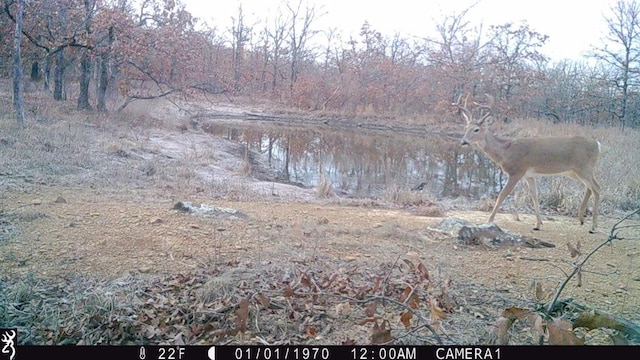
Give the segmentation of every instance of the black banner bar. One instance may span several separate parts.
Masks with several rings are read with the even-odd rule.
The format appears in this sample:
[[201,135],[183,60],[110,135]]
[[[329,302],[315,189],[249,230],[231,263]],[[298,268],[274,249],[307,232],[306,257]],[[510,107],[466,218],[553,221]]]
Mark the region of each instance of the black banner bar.
[[[640,353],[640,346],[580,346],[437,346],[316,346],[166,346],[144,345],[142,346],[15,346],[15,357],[11,360],[94,358],[122,360],[299,360],[327,360],[331,359],[350,360],[401,360],[422,359],[451,360],[520,359],[524,356],[558,357],[564,356],[573,358],[583,356],[590,358],[610,356],[637,358]],[[5,353],[0,354],[0,360],[9,359],[9,355]]]

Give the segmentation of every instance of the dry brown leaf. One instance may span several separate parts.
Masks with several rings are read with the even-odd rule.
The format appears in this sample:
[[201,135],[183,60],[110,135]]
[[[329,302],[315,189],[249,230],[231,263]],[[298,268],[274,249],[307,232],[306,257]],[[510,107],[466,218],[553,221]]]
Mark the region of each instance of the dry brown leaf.
[[209,322],[202,324],[192,324],[190,327],[190,338],[193,338],[198,336],[204,332],[205,332],[209,331],[213,329],[213,324]]
[[543,319],[541,315],[536,313],[532,313],[527,316],[528,323],[529,322],[531,327],[530,330],[533,338],[535,339],[539,339],[539,338],[544,336],[545,332],[543,325]]
[[300,282],[307,287],[311,289],[313,286],[311,280],[311,279],[307,274],[303,274],[303,275]]
[[371,292],[374,293],[376,293],[381,288],[381,284],[383,279],[382,277],[377,277],[376,282]]
[[389,325],[387,320],[384,320],[379,327],[377,321],[374,323],[372,331],[371,342],[373,344],[383,344],[391,342],[393,339],[391,335],[391,329],[386,327]]
[[423,263],[419,263],[418,268],[418,269],[423,277],[424,279],[428,281],[430,278],[429,272],[428,271]]
[[407,303],[408,306],[413,309],[417,309],[419,307],[419,303],[420,303],[418,295],[415,293],[413,293]]
[[374,317],[376,313],[377,307],[377,301],[372,301],[365,309],[365,315],[370,318]]
[[243,299],[240,303],[238,309],[236,313],[236,319],[235,323],[238,330],[243,333],[247,331],[247,325],[249,310],[249,302],[247,299]]
[[513,320],[522,320],[526,318],[531,312],[530,310],[521,308],[513,307],[511,307],[504,310],[501,316]]
[[294,294],[294,290],[289,286],[287,286],[284,291],[284,296],[287,297],[292,297]]
[[441,319],[445,319],[446,315],[444,311],[438,306],[437,301],[436,299],[432,298],[430,300],[430,322],[433,324],[437,323]]
[[606,328],[615,329],[620,327],[620,323],[616,320],[610,315],[606,314],[597,313],[594,311],[585,311],[580,313],[574,324],[575,327],[583,327],[590,330],[598,328]]
[[504,317],[500,317],[493,325],[493,332],[496,336],[496,345],[507,345],[510,339],[509,330],[515,320],[508,318]]
[[317,336],[317,331],[316,327],[309,327],[306,329],[306,333],[310,338],[315,339]]
[[409,311],[403,312],[400,318],[400,321],[407,329],[411,327],[411,325],[410,321],[413,316],[413,313]]
[[411,261],[407,259],[403,259],[403,260],[409,267],[412,272],[415,271],[416,267]]
[[401,293],[400,301],[404,303],[405,301],[412,292],[412,288],[409,286],[407,286],[403,291],[402,295]]
[[584,345],[584,340],[576,336],[571,330],[572,328],[572,324],[564,320],[560,319],[554,319],[553,321],[547,322],[547,327],[549,334],[549,345]]
[[262,309],[265,310],[269,308],[270,304],[270,298],[267,296],[261,293],[259,293],[258,296],[258,301],[261,306]]

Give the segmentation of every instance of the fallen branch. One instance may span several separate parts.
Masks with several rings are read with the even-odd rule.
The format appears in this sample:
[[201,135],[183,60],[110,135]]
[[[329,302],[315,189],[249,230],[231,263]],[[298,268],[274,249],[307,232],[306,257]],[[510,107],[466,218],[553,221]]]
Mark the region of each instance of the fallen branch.
[[606,328],[616,330],[626,335],[629,339],[635,343],[640,343],[640,327],[632,322],[626,319],[613,314],[589,308],[584,305],[579,303],[572,299],[560,301],[556,304],[557,308],[561,308],[566,311],[580,314],[573,322],[573,328],[584,328],[591,330],[598,328]]

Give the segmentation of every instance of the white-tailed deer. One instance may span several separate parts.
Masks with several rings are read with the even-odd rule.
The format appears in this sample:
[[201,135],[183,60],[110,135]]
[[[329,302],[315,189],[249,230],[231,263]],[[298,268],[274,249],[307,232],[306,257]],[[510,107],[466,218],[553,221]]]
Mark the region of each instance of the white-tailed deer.
[[511,192],[517,183],[524,177],[528,185],[536,216],[536,226],[533,230],[539,230],[542,225],[534,176],[565,175],[580,181],[585,185],[586,191],[578,212],[578,216],[581,226],[584,222],[585,213],[589,198],[593,194],[594,202],[591,233],[596,232],[600,195],[600,188],[594,177],[595,170],[600,151],[600,145],[598,141],[580,136],[562,136],[506,139],[495,136],[490,128],[493,121],[492,112],[493,98],[487,94],[490,102],[486,105],[475,103],[482,110],[487,110],[478,120],[474,119],[472,112],[467,107],[467,98],[462,105],[460,101],[462,96],[453,105],[459,108],[467,123],[465,133],[461,141],[462,145],[475,145],[493,161],[501,167],[508,176],[508,180],[499,195],[487,222],[493,222],[496,214],[503,201]]

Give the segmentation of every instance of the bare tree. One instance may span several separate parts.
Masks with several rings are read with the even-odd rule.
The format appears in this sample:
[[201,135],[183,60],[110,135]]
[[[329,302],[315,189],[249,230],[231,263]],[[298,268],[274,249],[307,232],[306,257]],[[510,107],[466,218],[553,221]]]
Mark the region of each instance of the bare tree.
[[285,51],[285,40],[288,34],[288,26],[289,20],[282,17],[282,14],[277,14],[273,21],[273,26],[271,30],[266,30],[267,37],[271,44],[271,59],[272,83],[271,85],[272,91],[276,91],[279,75],[280,77],[280,70],[283,54]]
[[470,86],[473,93],[480,82],[478,71],[486,61],[483,57],[483,50],[486,45],[482,40],[482,26],[474,27],[467,19],[467,15],[476,3],[462,12],[447,16],[440,22],[436,24],[437,36],[428,40],[429,50],[426,56],[429,63],[433,64],[438,70],[438,77],[444,78],[443,83],[450,84],[448,88],[439,90],[452,101],[465,91],[465,87]]
[[18,125],[23,126],[25,121],[24,119],[23,94],[23,71],[22,66],[21,45],[23,22],[24,5],[23,0],[16,0],[17,10],[16,8],[15,29],[14,36],[13,59],[13,102],[16,113],[16,117]]
[[244,18],[242,6],[239,4],[237,18],[232,18],[233,24],[232,30],[233,40],[232,44],[233,48],[233,74],[234,90],[239,91],[240,89],[240,84],[245,48],[252,30],[244,24]]
[[[523,89],[525,93],[529,83],[536,79],[536,70],[546,62],[546,58],[539,51],[546,41],[548,37],[531,29],[527,23],[523,22],[517,25],[511,23],[495,26],[489,28],[491,42],[487,44],[489,61],[492,72],[487,81],[491,81],[498,91],[500,97],[508,101],[513,101],[512,97],[517,88]],[[529,94],[524,93],[524,97],[527,102]]]
[[640,5],[637,0],[619,0],[610,8],[611,14],[604,17],[607,24],[608,32],[601,47],[594,49],[591,56],[603,62],[615,70],[614,78],[612,80],[613,85],[619,92],[620,99],[618,105],[611,113],[618,119],[623,130],[627,123],[628,117],[627,110],[631,88],[636,85],[640,74]]
[[315,6],[306,6],[304,10],[302,8],[302,0],[299,0],[297,6],[294,7],[287,3],[287,7],[291,15],[290,21],[289,40],[289,49],[291,53],[290,64],[290,90],[293,95],[293,89],[298,77],[300,70],[300,63],[302,62],[307,41],[315,34],[311,31],[311,26],[317,15]]

